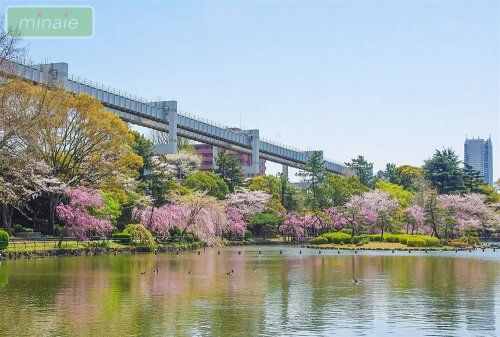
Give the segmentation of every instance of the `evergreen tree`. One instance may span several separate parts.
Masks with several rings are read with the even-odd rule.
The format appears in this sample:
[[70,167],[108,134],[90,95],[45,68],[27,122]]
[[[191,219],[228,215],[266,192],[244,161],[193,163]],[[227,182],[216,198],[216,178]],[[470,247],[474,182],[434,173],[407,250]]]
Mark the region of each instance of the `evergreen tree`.
[[464,163],[463,174],[463,179],[464,185],[468,193],[481,192],[480,185],[484,184],[483,177],[480,171],[476,170],[471,166],[466,163]]
[[236,157],[228,153],[224,149],[224,151],[219,152],[215,159],[216,165],[214,171],[228,186],[230,191],[234,192],[235,188],[242,185],[244,179],[244,175],[243,168],[241,164]]
[[457,155],[450,149],[445,149],[441,151],[437,150],[431,159],[426,160],[423,166],[424,175],[431,183],[434,188],[441,194],[459,193],[464,190],[463,181],[463,171],[460,166],[460,162]]
[[371,186],[373,182],[373,163],[369,163],[362,155],[358,155],[358,157],[351,160],[351,162],[345,164],[352,169],[358,178],[363,184],[367,186]]
[[307,183],[308,187],[306,189],[307,196],[306,197],[306,202],[310,205],[311,209],[315,212],[323,208],[323,194],[321,189],[326,171],[322,153],[321,151],[315,151],[310,155],[308,163],[306,165],[305,169],[298,172],[297,175],[302,178],[303,182]]

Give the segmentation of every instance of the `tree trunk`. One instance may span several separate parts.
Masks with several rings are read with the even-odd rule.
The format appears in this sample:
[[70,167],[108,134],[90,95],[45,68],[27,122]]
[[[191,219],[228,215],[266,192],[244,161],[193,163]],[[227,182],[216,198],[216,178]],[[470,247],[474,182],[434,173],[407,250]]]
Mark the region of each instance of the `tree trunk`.
[[49,224],[48,229],[54,236],[55,222],[55,209],[56,207],[59,203],[61,198],[58,194],[54,193],[50,193],[49,196]]
[[13,208],[7,203],[3,202],[2,205],[2,212],[3,226],[8,233],[11,234],[12,224]]

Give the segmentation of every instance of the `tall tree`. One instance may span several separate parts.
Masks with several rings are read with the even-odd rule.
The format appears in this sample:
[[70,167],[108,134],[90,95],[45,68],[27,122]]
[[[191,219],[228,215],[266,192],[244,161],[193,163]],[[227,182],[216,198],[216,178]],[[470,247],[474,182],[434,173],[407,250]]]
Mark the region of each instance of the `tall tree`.
[[387,163],[386,166],[385,170],[383,171],[383,175],[384,179],[392,183],[394,183],[394,173],[396,169],[396,165],[392,163]]
[[326,171],[322,153],[321,151],[314,151],[309,157],[308,163],[306,165],[305,169],[298,172],[297,176],[301,177],[303,182],[307,183],[306,192],[306,201],[307,203],[315,213],[319,211],[323,208],[322,189],[321,189]]
[[243,168],[241,164],[234,155],[228,153],[224,150],[218,153],[215,159],[216,166],[213,172],[222,178],[229,188],[230,192],[234,192],[236,187],[241,186],[243,182],[244,176]]
[[351,160],[351,162],[345,164],[353,170],[355,174],[362,183],[367,186],[371,186],[373,179],[373,163],[369,163],[362,155],[358,155],[358,157]]
[[481,192],[480,185],[484,184],[483,177],[480,171],[474,169],[473,167],[466,163],[464,163],[463,174],[463,180],[464,186],[465,188],[468,193],[473,193],[480,192],[480,190]]
[[433,187],[437,190],[439,194],[443,194],[458,193],[464,191],[463,180],[463,171],[460,166],[460,161],[452,149],[445,149],[441,151],[437,149],[433,156],[433,157],[425,161],[423,168],[424,175],[431,183]]
[[155,163],[154,164],[155,147],[153,142],[138,132],[132,130],[131,132],[134,138],[133,146],[131,147],[134,152],[135,153],[142,158],[143,164],[139,169],[139,175],[138,179],[145,183],[150,179],[150,175],[153,174],[154,167]]

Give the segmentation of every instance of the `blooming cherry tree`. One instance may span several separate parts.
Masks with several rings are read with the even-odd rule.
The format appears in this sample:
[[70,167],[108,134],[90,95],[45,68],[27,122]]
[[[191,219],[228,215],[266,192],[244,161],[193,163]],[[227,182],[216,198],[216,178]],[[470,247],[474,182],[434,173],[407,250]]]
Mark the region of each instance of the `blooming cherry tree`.
[[91,235],[95,234],[100,236],[104,236],[114,228],[108,219],[100,219],[90,214],[94,208],[103,207],[103,199],[99,191],[83,187],[79,187],[74,189],[67,189],[65,194],[69,200],[68,204],[59,204],[56,208],[56,213],[59,220],[65,225],[61,237],[65,234],[71,237],[81,240],[88,241]]
[[487,205],[485,196],[477,193],[470,193],[472,194],[458,195],[439,195],[438,198],[439,207],[450,217],[455,221],[458,230],[468,230],[472,229],[479,230],[495,230],[499,225],[500,220],[498,215]]
[[285,217],[284,222],[279,226],[279,230],[285,237],[289,237],[298,240],[305,235],[305,231],[306,223],[304,217],[294,212],[288,212]]
[[232,207],[237,209],[246,217],[254,214],[263,212],[266,208],[266,204],[272,196],[260,190],[251,191],[247,189],[241,188],[230,194],[226,198],[225,202],[227,207]]

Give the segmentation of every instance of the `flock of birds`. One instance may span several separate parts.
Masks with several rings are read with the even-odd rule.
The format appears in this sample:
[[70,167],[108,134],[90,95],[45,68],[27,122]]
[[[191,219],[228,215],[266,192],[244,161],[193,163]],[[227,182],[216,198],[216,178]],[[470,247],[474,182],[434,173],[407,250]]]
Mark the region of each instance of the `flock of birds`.
[[[231,271],[226,272],[226,276],[227,274],[228,276],[235,273],[234,269],[229,270]],[[153,271],[154,274],[158,274],[159,272],[158,267],[157,265]],[[355,278],[353,279],[353,283],[359,283],[359,280]],[[143,271],[142,273],[141,271],[141,275],[145,275],[147,271]],[[258,253],[259,255],[262,254],[261,250],[259,249]],[[280,255],[284,253],[280,249],[279,253]],[[191,270],[188,270],[188,275],[192,274],[191,273]],[[197,251],[198,256],[199,255],[201,254],[200,251]],[[238,255],[241,255],[241,251],[238,251]],[[256,271],[256,268],[252,268],[252,271]],[[219,255],[220,255],[220,250],[216,253]],[[302,254],[302,250],[301,251],[300,249],[299,254]],[[320,256],[321,254],[321,249],[319,252]],[[179,252],[177,250],[177,256]]]
[[[236,272],[232,268],[230,271],[226,272],[226,275],[230,276]],[[158,267],[156,267],[153,271],[154,275],[159,273]],[[354,278],[352,282],[356,284],[360,282],[358,279]],[[262,251],[259,249],[257,254],[261,255]],[[280,250],[279,249],[279,254],[282,255],[284,251]],[[147,271],[143,271],[142,273],[141,271],[141,275],[145,275]],[[221,254],[220,250],[217,250],[217,255]],[[190,275],[192,270],[188,270],[188,275]],[[303,250],[299,250],[299,254],[301,255]],[[321,255],[321,250],[319,250],[317,254]],[[356,250],[354,250],[354,253],[356,254],[359,252]],[[236,254],[241,255],[241,250]],[[340,254],[340,250],[337,250],[337,254]],[[197,254],[200,255],[200,251],[197,251]],[[256,271],[256,267],[251,270]],[[483,247],[482,249],[483,253],[485,251]],[[455,252],[458,252],[458,249],[455,249]],[[411,253],[411,250],[408,250],[408,253]],[[396,251],[392,250],[392,254]],[[429,251],[425,250],[424,252],[426,253]],[[179,251],[177,251],[177,256],[179,253]],[[471,252],[471,249],[469,249],[469,252]],[[444,250],[440,250],[441,253]],[[495,251],[495,249],[492,250]]]

